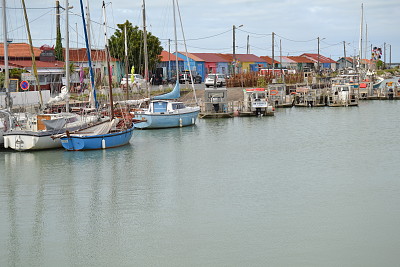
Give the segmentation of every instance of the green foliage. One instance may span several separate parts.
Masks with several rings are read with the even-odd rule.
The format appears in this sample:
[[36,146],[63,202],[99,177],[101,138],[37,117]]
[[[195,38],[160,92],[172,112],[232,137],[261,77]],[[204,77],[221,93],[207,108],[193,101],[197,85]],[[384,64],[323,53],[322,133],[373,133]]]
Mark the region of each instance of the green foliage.
[[384,65],[383,61],[380,60],[376,62],[376,68],[380,70],[383,69]]
[[2,72],[0,72],[0,88],[3,88],[4,86],[5,74]]
[[56,59],[60,61],[64,61],[63,52],[61,37],[61,32],[59,28],[57,30],[56,42],[55,51],[55,55]]
[[[110,39],[109,42],[110,53],[112,57],[119,59],[121,62],[125,62],[125,37],[124,30],[125,24],[127,29],[128,49],[128,68],[130,71],[132,64],[135,68],[136,72],[143,74],[144,72],[144,60],[143,37],[143,31],[139,30],[138,26],[134,26],[128,20],[123,24],[117,24],[118,28]],[[160,55],[163,49],[159,40],[159,39],[148,32],[147,35],[148,57],[149,67],[149,71],[155,70],[157,63],[160,62]]]
[[21,75],[22,73],[26,73],[27,71],[23,69],[13,68],[14,69],[10,69],[10,78],[13,79],[17,79],[21,80]]

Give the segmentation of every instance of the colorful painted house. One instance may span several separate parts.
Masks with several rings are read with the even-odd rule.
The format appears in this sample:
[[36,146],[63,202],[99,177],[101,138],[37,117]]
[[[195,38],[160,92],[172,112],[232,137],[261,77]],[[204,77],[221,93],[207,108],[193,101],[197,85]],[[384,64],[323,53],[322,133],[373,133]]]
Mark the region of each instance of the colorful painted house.
[[267,66],[267,62],[263,59],[259,57],[252,54],[236,54],[236,60],[240,62],[241,67],[241,71],[245,73],[252,72],[257,72],[262,68],[266,68]]
[[320,54],[305,53],[300,56],[305,57],[313,61],[316,66],[315,67],[316,70],[318,67],[318,61],[320,65],[320,69],[329,69],[333,70],[333,71],[337,69],[337,62],[331,59]]
[[[252,54],[235,54],[236,64],[236,73],[240,73],[257,72],[262,68],[266,68],[267,63],[266,62],[266,61],[259,57]],[[228,65],[229,67],[229,73],[233,73],[233,54],[218,54],[218,55],[228,60],[228,64],[230,61],[232,63]]]
[[260,58],[266,61],[267,65],[266,67],[269,68],[279,68],[281,67],[281,63],[280,62],[275,59],[277,59],[275,56],[274,61],[274,67],[273,65],[273,61],[271,57],[267,56],[260,56]]
[[293,60],[288,57],[284,56],[280,57],[279,56],[279,60],[282,67],[288,69],[297,70],[297,62]]
[[288,56],[287,58],[295,62],[296,66],[296,69],[300,71],[310,71],[314,69],[314,61],[306,57],[300,56]]
[[193,54],[184,52],[178,52],[178,57],[184,60],[184,69],[182,70],[189,70],[195,72],[200,75],[203,79],[204,81],[205,72],[204,74],[205,69],[204,67],[205,61],[202,59],[198,57]]
[[[162,51],[160,57],[160,61],[157,66],[157,69],[161,69],[162,74],[165,79],[169,81],[170,80],[176,75],[176,56],[173,54],[166,51]],[[178,57],[178,67],[179,71],[180,71],[184,70],[184,60]]]
[[[200,58],[204,61],[204,75],[211,73],[229,74],[229,60],[214,53],[192,53],[192,55],[194,55]],[[203,81],[205,77],[206,76],[203,76]]]

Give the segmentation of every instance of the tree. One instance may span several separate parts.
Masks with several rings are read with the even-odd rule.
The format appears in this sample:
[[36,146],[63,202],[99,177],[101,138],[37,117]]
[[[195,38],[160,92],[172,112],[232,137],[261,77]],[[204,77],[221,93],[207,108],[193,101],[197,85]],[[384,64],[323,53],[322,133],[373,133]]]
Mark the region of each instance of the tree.
[[[130,70],[133,64],[138,73],[144,73],[143,31],[139,30],[138,26],[133,26],[128,20],[123,24],[117,24],[118,29],[115,32],[111,37],[109,41],[109,47],[111,56],[125,63],[125,36],[124,32],[125,24],[127,29],[128,49],[128,69]],[[148,57],[149,67],[149,71],[155,70],[156,66],[160,61],[160,55],[163,49],[159,40],[159,39],[148,32],[147,35]]]
[[59,28],[57,28],[56,47],[55,45],[55,55],[56,59],[60,61],[64,61],[63,52],[62,44],[61,39],[61,32]]

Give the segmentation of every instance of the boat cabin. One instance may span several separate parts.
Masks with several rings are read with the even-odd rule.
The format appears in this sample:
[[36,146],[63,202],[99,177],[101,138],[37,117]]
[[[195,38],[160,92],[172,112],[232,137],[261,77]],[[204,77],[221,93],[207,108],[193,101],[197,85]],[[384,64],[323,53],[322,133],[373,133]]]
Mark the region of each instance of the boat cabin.
[[282,83],[273,83],[268,85],[268,91],[269,101],[275,108],[288,107],[292,107],[293,102],[293,98],[291,94],[287,91],[286,84]]
[[348,83],[339,83],[337,84],[333,84],[328,92],[327,103],[328,106],[357,106],[359,97],[359,91],[358,93],[359,87],[355,88],[352,84]]
[[150,102],[148,112],[155,113],[160,113],[160,114],[177,112],[178,111],[186,108],[185,104],[182,102],[173,102],[166,100],[155,100]]
[[325,96],[325,90],[323,89],[317,88],[319,89],[314,89],[309,86],[297,86],[295,91],[294,98],[294,104],[295,106],[306,107],[315,107],[324,106],[326,105]]
[[230,107],[229,109],[229,105],[227,97],[227,92],[228,92],[226,88],[206,88],[205,90],[203,106],[202,107],[202,111],[200,115],[202,117],[207,114],[228,113],[232,113]]
[[268,95],[269,93],[267,89],[263,88],[254,88],[250,89],[243,89],[244,95],[243,108],[241,112],[241,115],[257,115],[255,116],[263,115],[267,115],[271,116],[274,115],[274,108],[268,101]]

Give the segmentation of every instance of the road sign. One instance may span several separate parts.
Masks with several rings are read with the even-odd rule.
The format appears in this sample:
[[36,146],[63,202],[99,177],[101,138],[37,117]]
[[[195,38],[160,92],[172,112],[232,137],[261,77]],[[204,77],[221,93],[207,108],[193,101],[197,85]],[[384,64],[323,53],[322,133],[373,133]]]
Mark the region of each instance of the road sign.
[[28,90],[29,88],[29,82],[25,81],[21,81],[20,86],[21,89],[24,90]]

